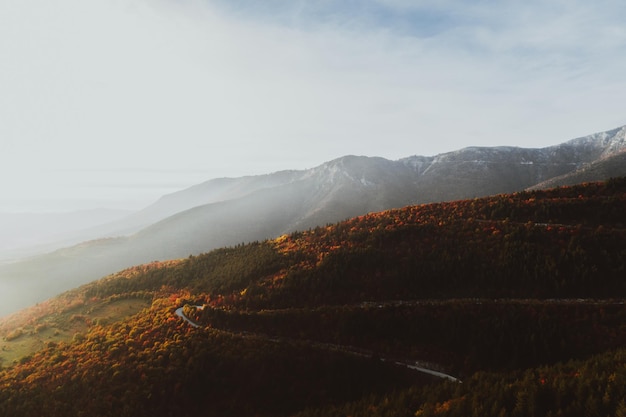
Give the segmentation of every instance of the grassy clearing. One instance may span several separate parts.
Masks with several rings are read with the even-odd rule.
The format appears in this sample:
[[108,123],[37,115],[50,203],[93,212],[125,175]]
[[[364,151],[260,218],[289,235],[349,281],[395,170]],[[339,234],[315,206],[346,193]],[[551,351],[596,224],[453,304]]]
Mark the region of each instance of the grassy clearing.
[[98,324],[111,323],[122,320],[135,314],[150,306],[151,301],[144,298],[123,298],[114,300],[96,301],[72,307],[61,312],[43,316],[35,320],[31,320],[18,326],[8,326],[0,331],[0,367],[10,366],[14,363],[33,354],[44,347],[49,343],[70,342],[78,335],[85,334],[89,327]]

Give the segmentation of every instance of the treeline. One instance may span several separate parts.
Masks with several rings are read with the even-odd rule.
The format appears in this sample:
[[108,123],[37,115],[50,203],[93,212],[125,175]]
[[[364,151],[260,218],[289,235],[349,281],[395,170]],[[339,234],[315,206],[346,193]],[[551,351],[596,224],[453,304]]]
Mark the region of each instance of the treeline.
[[127,291],[157,291],[164,286],[207,294],[213,300],[226,297],[234,308],[250,310],[351,303],[370,300],[485,297],[497,298],[508,297],[519,298],[626,297],[626,229],[622,225],[626,204],[626,179],[615,179],[604,183],[454,202],[411,207],[363,216],[333,225],[287,235],[275,240],[222,249],[157,267],[145,268],[139,274],[132,269],[115,275],[91,286],[87,291],[88,296],[104,296]]
[[88,285],[86,292],[87,297],[105,297],[113,294],[137,291],[158,291],[164,286],[179,289],[184,289],[198,293],[205,292],[219,294],[226,294],[246,287],[261,277],[274,274],[281,269],[289,266],[289,256],[279,253],[269,242],[256,242],[229,248],[218,249],[209,253],[198,256],[191,256],[187,259],[177,261],[161,262],[136,267],[125,270],[104,279]]
[[[314,306],[371,300],[480,297],[547,298],[591,297],[621,297],[626,295],[625,267],[626,251],[626,231],[604,228],[552,227],[506,222],[479,222],[475,220],[451,218],[444,225],[430,224],[423,225],[405,224],[389,229],[365,229],[366,236],[337,241],[317,252],[318,256],[313,262],[292,269],[279,281],[270,285],[252,286],[240,306],[252,309],[288,307],[292,305]],[[349,223],[333,227],[333,231],[349,228]]]

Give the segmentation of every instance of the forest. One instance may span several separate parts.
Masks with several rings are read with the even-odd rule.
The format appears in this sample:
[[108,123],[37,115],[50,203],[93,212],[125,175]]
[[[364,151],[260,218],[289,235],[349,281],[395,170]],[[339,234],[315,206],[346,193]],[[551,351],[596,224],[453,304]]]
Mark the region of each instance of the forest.
[[[0,415],[21,416],[423,416],[626,416],[626,178],[616,178],[604,182],[410,207],[370,214],[261,242],[247,243],[181,259],[141,265],[113,274],[0,320],[0,335],[3,339],[0,366]],[[416,370],[415,365],[456,377],[452,380]],[[188,323],[175,313],[180,308]]]

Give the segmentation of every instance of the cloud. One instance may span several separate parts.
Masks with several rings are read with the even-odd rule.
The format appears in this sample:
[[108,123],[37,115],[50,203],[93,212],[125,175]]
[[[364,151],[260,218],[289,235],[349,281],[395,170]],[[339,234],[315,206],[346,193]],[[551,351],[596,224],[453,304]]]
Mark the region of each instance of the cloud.
[[[345,154],[363,154],[397,158],[414,154],[433,154],[471,145],[511,145],[544,146],[625,123],[619,93],[625,88],[626,32],[619,19],[625,8],[618,1],[582,2],[406,1],[402,0],[326,1],[178,0],[98,1],[60,0],[56,2],[27,0],[0,3],[0,55],[6,58],[0,68],[0,161],[3,189],[32,187],[56,169],[65,167],[77,170],[137,168],[199,169],[211,176],[231,176],[308,167]],[[28,181],[7,182],[7,173],[20,171]],[[128,181],[136,183],[131,172]]]

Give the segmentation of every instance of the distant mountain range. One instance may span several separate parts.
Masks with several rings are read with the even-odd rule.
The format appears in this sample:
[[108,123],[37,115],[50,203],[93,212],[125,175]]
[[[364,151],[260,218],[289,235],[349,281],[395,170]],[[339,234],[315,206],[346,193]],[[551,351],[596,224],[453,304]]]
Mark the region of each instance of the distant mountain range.
[[152,205],[119,221],[90,230],[93,240],[42,255],[0,266],[1,314],[5,314],[129,266],[152,261],[185,257],[220,247],[270,238],[294,231],[332,223],[366,213],[430,202],[458,200],[535,188],[545,188],[626,175],[626,126],[613,130],[571,140],[559,145],[538,149],[511,147],[471,147],[430,157],[413,156],[394,161],[376,157],[346,156],[307,170],[283,171],[266,175],[215,179],[163,197]]

